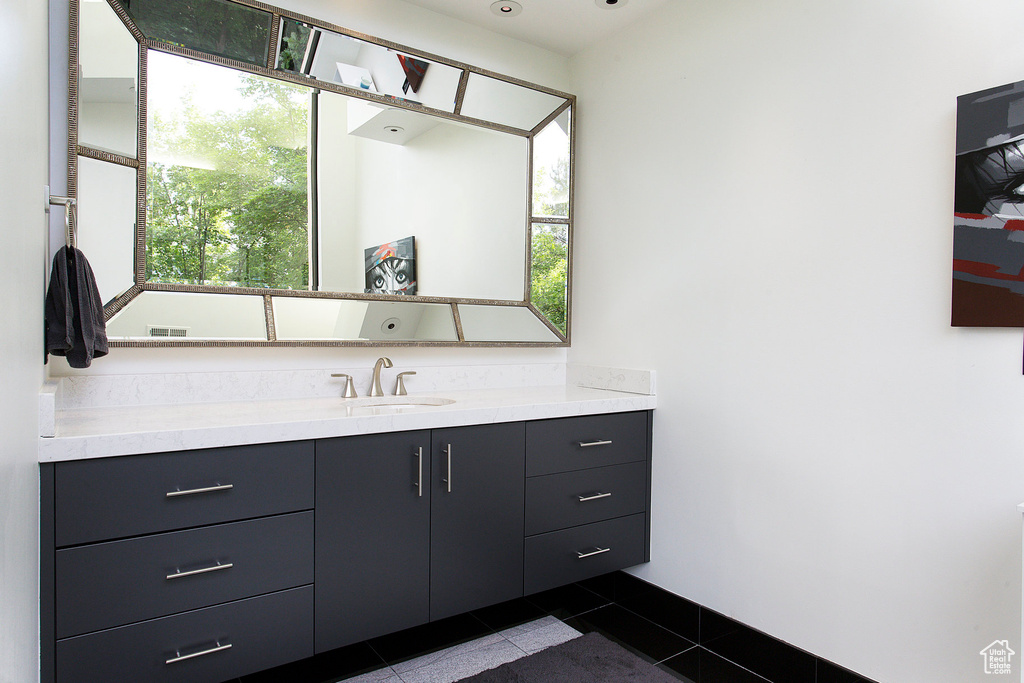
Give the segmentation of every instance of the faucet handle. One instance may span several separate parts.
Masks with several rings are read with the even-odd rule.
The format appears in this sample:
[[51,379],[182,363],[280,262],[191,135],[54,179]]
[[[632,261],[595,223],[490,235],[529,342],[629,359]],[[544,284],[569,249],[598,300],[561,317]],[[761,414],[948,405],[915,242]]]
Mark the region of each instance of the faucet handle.
[[397,396],[403,396],[407,395],[406,388],[404,382],[404,376],[409,375],[414,375],[417,373],[414,371],[406,371],[398,373],[395,394]]
[[357,394],[354,388],[352,378],[350,375],[342,373],[332,373],[331,377],[345,378],[345,386],[342,395],[345,398],[356,398]]

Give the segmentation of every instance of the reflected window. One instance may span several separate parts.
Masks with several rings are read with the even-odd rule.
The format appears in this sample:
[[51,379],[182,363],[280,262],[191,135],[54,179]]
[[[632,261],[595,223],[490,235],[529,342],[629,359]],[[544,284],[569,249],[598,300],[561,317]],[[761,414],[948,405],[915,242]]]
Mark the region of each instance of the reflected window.
[[571,110],[567,109],[533,138],[534,166],[533,193],[533,216],[549,216],[567,218],[569,214],[570,168],[570,132]]
[[271,13],[221,0],[116,0],[124,9],[147,38],[158,41],[260,66],[267,65],[272,17]]
[[310,65],[315,45],[309,38],[315,33],[307,24],[290,19],[283,18],[282,20],[276,68],[281,70],[308,75]]
[[311,95],[305,88],[163,53],[150,52],[147,182],[146,280],[151,282],[288,289],[309,289],[308,146]]

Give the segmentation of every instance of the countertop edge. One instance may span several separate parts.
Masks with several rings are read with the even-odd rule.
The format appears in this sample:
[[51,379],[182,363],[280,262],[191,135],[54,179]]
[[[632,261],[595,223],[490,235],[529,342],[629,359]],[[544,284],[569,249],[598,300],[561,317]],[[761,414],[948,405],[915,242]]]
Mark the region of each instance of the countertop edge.
[[[104,427],[102,411],[94,411],[87,416],[94,422],[92,433],[84,426],[76,433],[60,436],[60,414],[55,437],[39,438],[38,461],[43,463],[265,443],[282,442],[389,432],[535,420],[607,413],[652,410],[657,406],[657,396],[581,387],[541,387],[515,391],[453,392],[460,396],[454,405],[375,415],[331,415],[329,409],[345,405],[336,400],[316,399],[307,401],[190,405],[187,409],[209,413],[231,408],[244,414],[223,425],[207,417],[203,426],[188,426],[188,414],[182,413],[168,417],[166,428],[134,429],[125,423],[123,411],[110,411],[108,427]],[[310,415],[297,419],[268,418],[279,404],[299,413],[308,405]],[[146,407],[149,419],[161,407]]]

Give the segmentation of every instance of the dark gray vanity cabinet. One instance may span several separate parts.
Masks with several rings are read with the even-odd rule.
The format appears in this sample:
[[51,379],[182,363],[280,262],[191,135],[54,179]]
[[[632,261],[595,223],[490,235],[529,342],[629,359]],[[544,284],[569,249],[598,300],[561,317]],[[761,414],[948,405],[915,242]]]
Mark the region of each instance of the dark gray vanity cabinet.
[[314,443],[310,441],[65,462],[41,466],[41,590],[42,680],[48,683],[108,683],[112,681],[153,681],[214,683],[313,655]]
[[320,652],[523,595],[524,424],[512,423],[328,439],[316,442],[316,651]]
[[434,620],[523,596],[523,521],[525,454],[525,423],[506,423],[434,430],[432,436],[431,582],[430,619]]
[[319,440],[316,445],[317,482],[316,487],[316,652],[321,652],[429,621],[430,531],[431,516],[430,457],[430,431],[414,431]]
[[525,593],[530,594],[649,561],[651,415],[650,411],[575,417],[531,422],[526,425],[526,486]]
[[363,640],[634,565],[649,560],[652,411],[595,415],[61,462],[41,464],[41,662],[43,683],[144,682],[218,683]]

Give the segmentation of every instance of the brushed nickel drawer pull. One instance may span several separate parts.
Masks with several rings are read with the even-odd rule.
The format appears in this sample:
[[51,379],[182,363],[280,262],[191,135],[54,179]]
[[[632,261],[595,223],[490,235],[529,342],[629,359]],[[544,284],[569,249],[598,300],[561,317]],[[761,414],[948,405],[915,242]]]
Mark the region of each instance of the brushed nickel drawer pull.
[[234,563],[222,563],[217,561],[215,565],[193,570],[183,572],[179,570],[177,570],[173,573],[166,575],[166,579],[168,580],[207,573],[232,568]]
[[585,553],[577,551],[578,559],[582,559],[608,552],[612,549],[610,548],[602,548],[596,547],[593,551]]
[[579,447],[584,448],[598,446],[611,445],[613,441],[609,440],[596,440],[598,441],[584,442],[579,442]]
[[417,482],[414,484],[418,491],[418,498],[423,496],[423,447],[418,447],[416,455],[418,466],[418,471]]
[[177,490],[166,493],[166,497],[169,498],[213,492],[229,490],[233,488],[233,484],[227,484],[221,485],[219,484],[214,486],[185,490]]
[[601,493],[599,492],[589,496],[578,496],[579,502],[585,502],[605,498],[613,496],[611,492]]
[[447,457],[447,470],[446,477],[441,480],[446,486],[446,493],[452,493],[452,484],[451,480],[452,476],[452,445],[449,443],[444,451]]
[[215,647],[205,650],[186,655],[181,655],[180,650],[176,652],[176,656],[166,660],[165,664],[169,665],[175,663],[207,655],[226,650],[231,648],[232,644],[228,643],[221,646],[219,639]]

